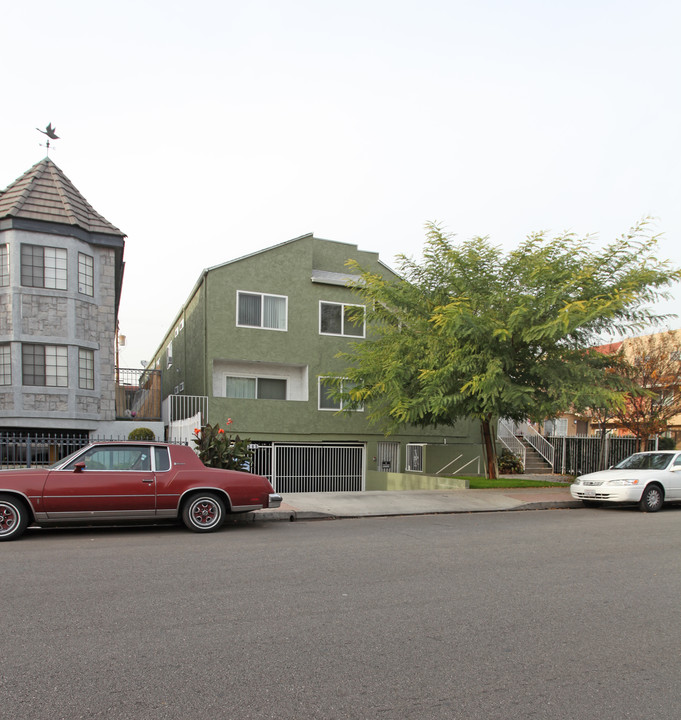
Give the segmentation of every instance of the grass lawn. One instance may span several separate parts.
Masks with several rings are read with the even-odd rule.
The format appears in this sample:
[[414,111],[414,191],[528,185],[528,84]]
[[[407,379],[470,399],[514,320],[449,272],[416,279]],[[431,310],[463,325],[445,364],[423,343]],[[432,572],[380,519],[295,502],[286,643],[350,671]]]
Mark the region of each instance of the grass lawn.
[[470,477],[464,478],[469,481],[469,489],[508,488],[550,487],[568,487],[570,483],[564,482],[557,482],[533,480],[526,479],[520,474],[517,478],[500,478],[491,480],[483,477]]

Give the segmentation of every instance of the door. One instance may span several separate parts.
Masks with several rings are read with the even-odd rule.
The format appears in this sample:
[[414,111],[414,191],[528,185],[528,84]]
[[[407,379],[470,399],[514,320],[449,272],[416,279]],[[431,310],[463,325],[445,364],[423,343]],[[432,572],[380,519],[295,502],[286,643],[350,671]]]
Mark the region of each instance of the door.
[[50,519],[71,517],[72,518],[100,516],[107,517],[125,517],[154,516],[156,500],[156,483],[151,461],[151,447],[139,445],[97,445],[79,455],[63,469],[51,471],[47,477],[43,494],[44,510]]

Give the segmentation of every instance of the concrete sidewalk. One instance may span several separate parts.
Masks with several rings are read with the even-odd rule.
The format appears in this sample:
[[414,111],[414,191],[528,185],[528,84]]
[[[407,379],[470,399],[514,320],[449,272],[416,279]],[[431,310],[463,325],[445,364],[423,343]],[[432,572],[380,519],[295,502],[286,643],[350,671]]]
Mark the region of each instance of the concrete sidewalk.
[[280,508],[259,510],[249,515],[255,521],[283,521],[411,515],[440,514],[582,507],[582,502],[572,499],[567,486],[561,487],[472,490],[382,491],[319,493],[283,493],[284,501]]

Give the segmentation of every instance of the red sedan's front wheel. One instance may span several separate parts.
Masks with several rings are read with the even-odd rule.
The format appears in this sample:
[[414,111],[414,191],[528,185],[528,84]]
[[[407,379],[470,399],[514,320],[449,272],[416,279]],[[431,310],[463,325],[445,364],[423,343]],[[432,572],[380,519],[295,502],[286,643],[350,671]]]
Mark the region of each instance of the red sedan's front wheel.
[[28,524],[29,517],[28,512],[23,502],[11,496],[5,495],[0,495],[0,541],[6,541],[18,538],[22,535]]
[[226,510],[223,500],[217,495],[213,493],[207,492],[193,495],[184,503],[182,514],[182,518],[185,525],[188,529],[194,532],[211,532],[219,529],[224,522]]

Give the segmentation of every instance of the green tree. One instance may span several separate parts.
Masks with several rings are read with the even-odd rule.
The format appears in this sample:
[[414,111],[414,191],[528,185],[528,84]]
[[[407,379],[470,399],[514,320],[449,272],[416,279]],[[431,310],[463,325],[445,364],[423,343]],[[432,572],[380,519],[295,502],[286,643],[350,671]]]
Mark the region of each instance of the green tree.
[[530,235],[516,250],[506,253],[480,236],[457,245],[436,224],[429,224],[421,263],[399,255],[399,279],[388,279],[349,263],[362,276],[355,289],[366,304],[369,339],[355,343],[345,357],[349,364],[343,397],[346,407],[365,405],[371,419],[390,432],[403,425],[448,426],[466,417],[480,420],[489,476],[496,477],[496,456],[492,425],[496,417],[540,421],[572,408],[623,403],[623,392],[608,356],[589,349],[604,334],[642,328],[665,319],[651,310],[649,305],[667,296],[667,288],[681,278],[681,272],[657,258],[657,241],[644,222],[598,252],[592,250],[593,238],[565,234],[551,239],[542,233]]

